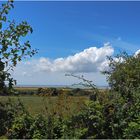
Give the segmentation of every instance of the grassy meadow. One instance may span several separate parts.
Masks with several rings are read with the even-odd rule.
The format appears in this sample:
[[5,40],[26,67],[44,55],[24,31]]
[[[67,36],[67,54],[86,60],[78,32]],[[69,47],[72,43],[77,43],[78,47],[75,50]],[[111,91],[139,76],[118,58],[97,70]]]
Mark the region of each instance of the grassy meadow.
[[[0,102],[5,102],[9,100],[9,99],[13,102],[17,102],[19,98],[27,110],[28,111],[33,115],[41,114],[44,115],[53,114],[51,115],[56,114],[67,117],[80,111],[82,107],[83,107],[85,102],[87,101],[89,97],[87,96],[69,96],[62,94],[63,95],[53,96],[44,96],[32,95],[28,95],[10,96],[0,96]],[[19,91],[23,91],[28,93],[29,92],[36,92],[38,88],[18,88],[15,90]]]

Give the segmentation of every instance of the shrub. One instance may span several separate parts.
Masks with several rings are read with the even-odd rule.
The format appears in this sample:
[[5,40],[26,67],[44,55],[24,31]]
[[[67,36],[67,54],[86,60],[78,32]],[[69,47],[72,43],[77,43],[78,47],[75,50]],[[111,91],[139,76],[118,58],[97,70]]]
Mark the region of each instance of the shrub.
[[33,122],[33,121],[32,117],[26,114],[23,114],[23,115],[16,117],[15,117],[11,127],[8,133],[8,138],[13,139],[11,138],[22,139],[28,139],[32,138],[31,133],[31,132],[30,128]]
[[14,118],[18,115],[20,115],[28,112],[25,111],[25,109],[23,105],[20,101],[19,99],[16,103],[13,103],[10,99],[6,102],[2,103],[0,103],[0,125],[1,123],[0,132],[0,136],[6,134],[11,126],[14,120]]
[[140,137],[140,133],[139,135],[140,131],[140,118],[135,122],[129,122],[128,126],[124,131],[124,137],[128,139],[139,139]]
[[109,69],[103,72],[105,74],[108,76],[107,79],[109,83],[109,84],[113,90],[117,91],[125,98],[132,99],[133,90],[139,87],[140,85],[140,55],[134,56],[130,56],[126,53],[123,53],[114,58],[110,57],[108,57],[109,61]]
[[102,111],[102,107],[98,101],[92,102],[94,101],[90,101],[88,102],[87,102],[85,107],[79,114],[73,115],[71,119],[68,121],[67,126],[67,137],[74,138],[81,138],[79,139],[88,138],[96,138],[96,139],[100,138],[104,138],[104,133],[103,128],[104,120]]
[[33,117],[27,114],[23,114],[22,116],[19,116],[15,118],[10,129],[9,130],[8,134],[8,138],[13,139],[13,138],[20,139],[54,139],[61,138],[63,134],[62,131],[62,124],[63,126],[61,119],[53,116],[51,117],[46,118],[41,115],[36,115],[38,116]]

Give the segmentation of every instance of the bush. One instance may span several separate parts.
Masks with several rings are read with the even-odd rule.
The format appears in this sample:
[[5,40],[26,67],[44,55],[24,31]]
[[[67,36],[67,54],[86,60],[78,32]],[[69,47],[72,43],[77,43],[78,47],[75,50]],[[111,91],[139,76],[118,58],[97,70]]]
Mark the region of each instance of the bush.
[[108,80],[109,84],[113,90],[117,91],[125,98],[132,99],[133,90],[139,88],[140,84],[140,55],[134,56],[130,56],[126,53],[123,53],[114,58],[110,57],[108,58],[109,60],[109,69],[103,72],[105,74],[108,76]]
[[0,136],[1,136],[7,133],[13,122],[15,117],[18,115],[20,115],[26,113],[28,112],[26,112],[24,107],[20,101],[19,99],[17,102],[18,103],[13,103],[10,99],[6,102],[2,103],[0,103],[0,125],[1,123],[0,132]]
[[24,114],[21,116],[16,117],[12,124],[12,125],[8,133],[8,138],[13,139],[46,139],[54,139],[61,138],[62,136],[62,124],[60,119],[53,117],[55,116],[46,118],[41,115],[36,115],[38,116],[33,117],[27,114]]
[[0,118],[1,127],[0,128],[0,134],[7,136],[7,138],[13,139],[17,138],[21,139],[52,139],[75,138],[86,139],[84,138],[93,139],[101,139],[99,138],[106,139],[104,138],[111,139],[118,139],[125,138],[123,139],[132,138],[140,138],[139,132],[140,118],[140,102],[139,89],[133,92],[135,102],[129,102],[115,92],[109,93],[105,96],[104,101],[97,99],[93,101],[87,101],[80,112],[78,114],[74,114],[70,117],[65,118],[64,116],[56,114],[51,115],[46,117],[41,115],[34,116],[34,117],[29,114],[25,109],[21,102],[19,100],[18,104],[13,103],[10,101],[4,104],[0,104],[1,105],[0,110],[1,115]]
[[39,96],[41,93],[41,95],[45,95],[58,96],[60,94],[61,94],[62,91],[57,89],[58,88],[38,88],[37,94],[38,92]]
[[17,117],[15,117],[12,125],[8,133],[8,138],[13,139],[11,138],[22,139],[29,139],[33,138],[31,136],[31,132],[30,128],[33,122],[32,116],[31,118],[29,115],[25,114],[22,115]]
[[78,138],[82,139],[87,138],[96,138],[96,139],[100,138],[104,138],[104,133],[103,128],[104,120],[102,111],[102,107],[98,101],[94,102],[92,101],[88,101],[90,102],[87,102],[85,107],[79,114],[73,115],[71,119],[68,121],[67,126],[67,132],[64,133],[67,133],[67,137],[65,138]]
[[140,137],[140,133],[139,135],[140,131],[140,118],[135,122],[129,122],[128,126],[124,131],[124,137],[130,139],[139,139]]
[[84,89],[77,88],[73,88],[75,89],[71,89],[67,94],[70,96],[89,96],[91,93],[92,92]]

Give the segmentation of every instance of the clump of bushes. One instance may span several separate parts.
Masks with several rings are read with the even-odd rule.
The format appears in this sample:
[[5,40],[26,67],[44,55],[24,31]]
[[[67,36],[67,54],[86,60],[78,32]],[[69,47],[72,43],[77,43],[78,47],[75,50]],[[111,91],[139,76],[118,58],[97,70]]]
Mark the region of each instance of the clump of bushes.
[[0,132],[0,136],[7,134],[8,131],[11,127],[14,119],[17,115],[21,115],[25,113],[27,113],[27,112],[24,107],[20,100],[18,98],[18,101],[14,103],[13,104],[13,100],[12,102],[10,98],[9,99],[7,102],[1,102],[0,105],[0,125],[1,123]]
[[120,96],[114,96],[113,93],[108,93],[107,97],[108,102],[103,102],[99,100],[94,101],[90,100],[84,103],[86,104],[78,114],[74,114],[70,117],[65,118],[65,117],[58,114],[52,114],[48,116],[39,115],[33,116],[28,113],[24,108],[21,103],[18,106],[18,108],[15,108],[15,104],[13,103],[10,104],[11,108],[7,108],[7,106],[3,107],[4,113],[0,110],[2,114],[5,114],[5,116],[1,116],[0,120],[3,127],[0,127],[1,135],[5,135],[8,138],[12,139],[16,138],[21,139],[63,139],[69,139],[73,138],[84,139],[86,138],[91,139],[121,139],[121,138],[128,139],[139,138],[140,122],[140,116],[139,112],[140,108],[139,98],[139,92],[135,92],[135,102],[131,104],[125,101],[125,99]]
[[114,93],[109,93],[106,97],[106,103],[99,99],[95,101],[90,100],[86,102],[82,109],[78,114],[74,114],[70,117],[65,118],[65,117],[58,114],[52,114],[48,116],[39,115],[33,116],[28,113],[20,101],[18,103],[14,103],[9,100],[9,102],[0,105],[0,121],[1,125],[0,130],[0,135],[5,136],[11,139],[17,138],[21,139],[51,139],[73,138],[86,139],[84,138],[93,139],[93,138],[98,139],[102,138],[105,139],[122,139],[120,138],[128,139],[139,138],[140,122],[140,116],[139,112],[140,108],[139,98],[140,100],[139,91],[136,91],[133,98],[136,101],[132,103],[126,102],[126,100],[119,95],[115,97]]
[[61,90],[60,90],[56,88],[38,88],[37,94],[38,93],[40,95],[45,95],[56,96],[60,94],[61,94]]
[[74,88],[75,89],[71,89],[68,93],[68,95],[73,96],[90,96],[91,95],[91,91],[86,89]]
[[64,129],[65,123],[64,125],[64,120],[61,119],[63,118],[51,116],[47,117],[49,118],[44,117],[41,115],[33,116],[35,117],[25,114],[21,115],[23,116],[19,116],[15,118],[12,125],[7,134],[7,137],[11,139],[15,138],[22,139],[56,139],[63,138],[64,133]]

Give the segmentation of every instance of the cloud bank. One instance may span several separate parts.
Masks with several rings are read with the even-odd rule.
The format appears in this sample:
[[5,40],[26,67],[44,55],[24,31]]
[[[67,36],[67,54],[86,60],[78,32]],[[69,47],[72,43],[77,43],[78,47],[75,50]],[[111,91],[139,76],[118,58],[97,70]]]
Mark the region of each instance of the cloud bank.
[[[105,76],[100,73],[100,71],[101,71],[108,68],[108,61],[105,56],[113,56],[114,52],[114,50],[110,44],[106,42],[106,44],[99,48],[95,47],[90,47],[76,54],[65,57],[53,59],[45,58],[46,57],[41,57],[37,59],[33,59],[29,61],[26,61],[19,63],[12,74],[15,79],[17,80],[18,84],[22,84],[39,85],[56,85],[54,84],[63,85],[72,84],[76,82],[76,79],[71,77],[65,77],[66,72],[67,73],[75,73],[80,75],[84,75],[87,79],[92,80],[95,84],[100,85],[107,85]],[[140,51],[139,49],[134,55],[137,56]]]
[[81,52],[74,54],[76,55],[69,56],[65,58],[59,58],[52,60],[43,57],[39,59],[37,63],[36,68],[38,71],[55,72],[64,72],[79,73],[84,72],[82,73],[96,72],[104,69],[107,65],[107,63],[106,56],[110,56],[113,55],[114,51],[114,50],[110,44],[109,43],[105,43],[103,47],[99,48],[95,47],[91,47],[86,49]]
[[45,58],[46,57],[41,57],[37,59],[33,59],[29,61],[26,61],[19,63],[12,74],[13,77],[17,80],[18,84],[22,84],[22,85],[26,84],[33,85],[56,85],[54,84],[63,85],[67,85],[75,83],[77,79],[76,79],[72,77],[66,77],[65,74],[68,73],[75,73],[80,75],[84,75],[87,79],[92,80],[95,84],[100,85],[106,85],[106,83],[105,76],[100,73],[100,71],[107,67],[108,67],[108,62],[105,56],[109,56],[113,55],[114,51],[112,47],[108,42],[101,47],[100,48],[94,47],[90,47],[78,53],[65,57],[53,59]]

